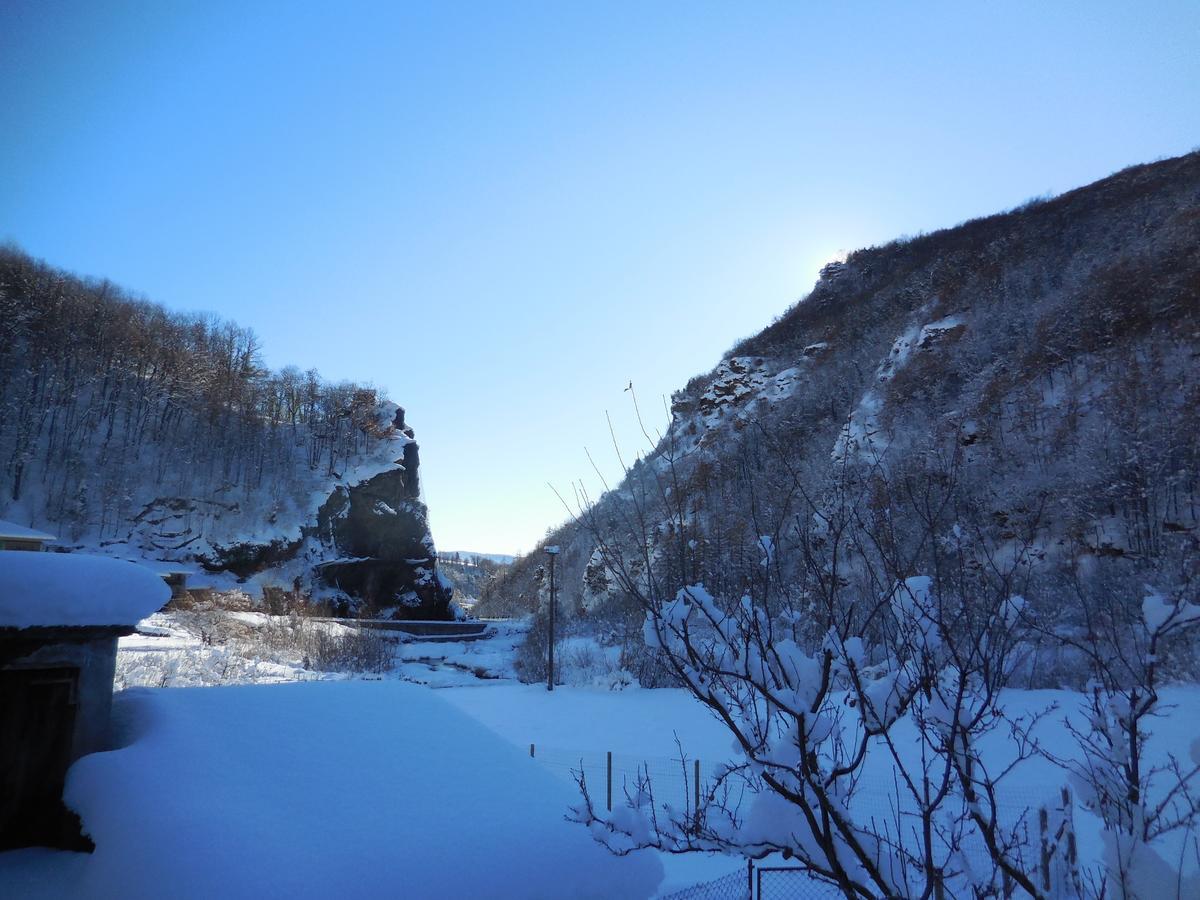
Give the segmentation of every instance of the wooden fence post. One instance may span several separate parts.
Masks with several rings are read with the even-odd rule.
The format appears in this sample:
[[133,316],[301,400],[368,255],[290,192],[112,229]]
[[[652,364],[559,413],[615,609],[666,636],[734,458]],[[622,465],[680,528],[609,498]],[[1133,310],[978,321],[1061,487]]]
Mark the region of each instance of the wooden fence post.
[[531,743],[529,753],[531,758],[535,758],[535,747],[534,743]]
[[1080,884],[1080,879],[1078,870],[1076,838],[1074,830],[1073,799],[1068,787],[1062,788],[1064,825],[1067,829],[1067,848],[1066,852],[1067,876],[1074,888],[1078,891]]

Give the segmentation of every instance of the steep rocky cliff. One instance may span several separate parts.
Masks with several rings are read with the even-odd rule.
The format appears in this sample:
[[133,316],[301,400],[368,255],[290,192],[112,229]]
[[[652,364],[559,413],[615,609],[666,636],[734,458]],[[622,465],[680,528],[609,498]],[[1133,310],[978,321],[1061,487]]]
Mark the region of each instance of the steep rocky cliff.
[[224,545],[213,545],[210,554],[195,557],[209,570],[232,572],[244,578],[253,576],[259,583],[296,587],[313,598],[330,603],[335,613],[408,619],[452,619],[452,587],[439,571],[437,553],[428,522],[428,509],[420,498],[419,453],[413,429],[404,424],[404,410],[386,403],[380,408],[380,420],[391,418],[372,462],[360,462],[349,479],[340,475],[333,479],[324,500],[310,517],[294,524],[295,539],[258,540],[251,538]]
[[[335,549],[339,556],[316,564],[315,570],[322,583],[359,600],[372,610],[399,618],[453,618],[448,606],[453,590],[437,569],[437,555],[429,528],[426,506],[420,501],[417,444],[411,441],[404,444],[404,454],[396,466],[354,486],[339,486],[317,513],[317,536],[323,546]],[[405,429],[410,440],[412,429]]]
[[[621,591],[602,562],[596,529],[631,562],[634,577],[661,578],[666,591],[697,580],[728,598],[760,593],[766,570],[783,586],[799,583],[791,562],[825,544],[835,508],[869,521],[899,548],[919,530],[905,492],[952,482],[963,528],[995,558],[1019,553],[1030,557],[1030,586],[1048,602],[1070,604],[1065,583],[1109,569],[1127,580],[1176,581],[1193,577],[1200,543],[1200,153],[1134,168],[1065,195],[933,234],[859,251],[825,269],[813,292],[674,396],[669,432],[590,513],[590,528],[573,522],[546,539],[559,546],[560,613],[598,622],[621,608]],[[543,561],[535,551],[488,590],[480,610],[545,608]],[[936,539],[959,541],[962,529]]]

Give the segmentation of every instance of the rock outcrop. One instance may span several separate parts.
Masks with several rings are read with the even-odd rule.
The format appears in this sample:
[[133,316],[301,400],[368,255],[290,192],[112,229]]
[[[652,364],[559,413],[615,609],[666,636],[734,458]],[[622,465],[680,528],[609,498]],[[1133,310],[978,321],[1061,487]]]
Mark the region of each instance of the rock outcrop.
[[372,612],[408,619],[453,619],[449,606],[452,589],[437,570],[436,550],[429,529],[427,507],[419,500],[416,443],[410,440],[398,467],[379,474],[355,486],[338,488],[318,512],[318,534],[322,543],[336,551],[336,557],[316,565],[321,581],[365,605]]
[[[390,428],[380,435],[393,458],[370,467],[381,470],[359,481],[336,484],[311,521],[269,521],[246,529],[246,538],[227,542],[207,537],[244,515],[239,505],[192,498],[158,498],[134,519],[133,543],[165,557],[196,560],[209,572],[223,572],[305,592],[328,602],[336,613],[414,619],[454,619],[450,605],[453,589],[438,571],[436,550],[428,524],[428,509],[420,499],[419,456],[413,430],[404,423],[404,410],[397,408]],[[390,410],[390,404],[381,409],[381,417]]]

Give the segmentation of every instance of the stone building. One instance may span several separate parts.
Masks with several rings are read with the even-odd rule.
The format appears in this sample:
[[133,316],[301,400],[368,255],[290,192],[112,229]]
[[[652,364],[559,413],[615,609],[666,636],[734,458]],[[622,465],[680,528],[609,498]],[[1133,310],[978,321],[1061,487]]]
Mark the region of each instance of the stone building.
[[0,850],[35,845],[89,850],[91,843],[80,831],[78,818],[61,803],[67,769],[80,756],[110,748],[110,716],[118,636],[132,633],[138,621],[163,606],[171,591],[157,574],[130,562],[80,554],[0,552]]
[[56,541],[56,536],[0,519],[0,551],[7,550],[41,551],[46,543]]

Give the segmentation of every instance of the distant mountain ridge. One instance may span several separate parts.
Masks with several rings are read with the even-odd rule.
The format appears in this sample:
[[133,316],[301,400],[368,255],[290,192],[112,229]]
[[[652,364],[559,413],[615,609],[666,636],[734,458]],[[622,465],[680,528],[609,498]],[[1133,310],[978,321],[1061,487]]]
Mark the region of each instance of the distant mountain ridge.
[[492,562],[504,565],[510,564],[517,558],[513,555],[494,553],[484,553],[473,551],[449,550],[442,552],[442,556],[447,558],[454,557],[458,557],[464,560],[486,559]]

